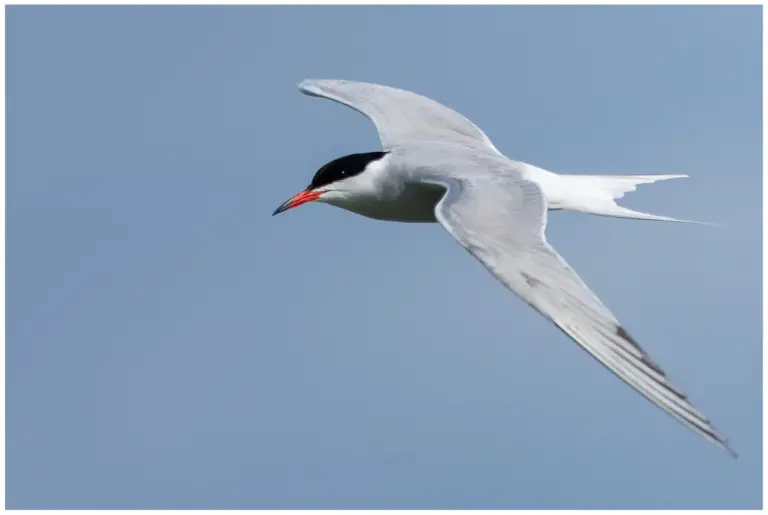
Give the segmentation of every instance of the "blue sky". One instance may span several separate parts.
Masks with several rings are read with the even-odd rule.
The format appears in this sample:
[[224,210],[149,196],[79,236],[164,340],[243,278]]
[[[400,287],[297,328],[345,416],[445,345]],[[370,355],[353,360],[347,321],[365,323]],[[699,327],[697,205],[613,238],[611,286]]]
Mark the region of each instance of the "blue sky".
[[[195,7],[9,7],[6,20],[7,232],[7,502],[9,508],[759,508],[762,502],[761,323],[761,7]],[[499,284],[437,225],[386,224],[323,205],[309,205],[272,219],[271,212],[331,158],[379,148],[376,133],[366,118],[331,102],[302,96],[295,85],[307,77],[370,80],[417,91],[451,106],[479,125],[505,154],[559,173],[684,173],[691,178],[643,187],[625,199],[628,206],[653,213],[725,223],[719,228],[610,219],[559,212],[550,216],[549,239],[692,400],[729,438],[741,457],[736,462],[638,396]]]

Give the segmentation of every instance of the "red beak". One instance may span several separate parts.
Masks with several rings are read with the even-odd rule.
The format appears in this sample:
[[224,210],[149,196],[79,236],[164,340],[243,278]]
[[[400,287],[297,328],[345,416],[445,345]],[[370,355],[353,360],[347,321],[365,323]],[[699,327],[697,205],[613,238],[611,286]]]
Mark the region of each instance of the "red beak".
[[321,196],[323,192],[305,190],[295,195],[276,209],[272,216],[276,215],[287,210],[291,209],[308,202],[316,200]]

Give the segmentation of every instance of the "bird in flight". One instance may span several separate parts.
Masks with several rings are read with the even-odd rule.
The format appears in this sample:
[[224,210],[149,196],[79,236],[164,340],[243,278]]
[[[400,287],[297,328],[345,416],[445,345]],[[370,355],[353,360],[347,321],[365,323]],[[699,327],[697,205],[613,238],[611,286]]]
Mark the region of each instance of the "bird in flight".
[[382,85],[344,80],[305,80],[298,85],[301,93],[329,99],[359,111],[375,124],[383,149],[344,156],[327,163],[317,171],[308,187],[282,204],[273,215],[312,201],[326,203],[373,219],[404,222],[438,223],[500,281],[627,384],[687,427],[736,456],[725,438],[671,381],[665,373],[548,242],[545,235],[548,210],[570,210],[612,217],[680,222],[686,221],[635,211],[618,205],[615,201],[641,184],[682,177],[686,175],[561,175],[503,156],[477,126],[450,108],[416,93]]

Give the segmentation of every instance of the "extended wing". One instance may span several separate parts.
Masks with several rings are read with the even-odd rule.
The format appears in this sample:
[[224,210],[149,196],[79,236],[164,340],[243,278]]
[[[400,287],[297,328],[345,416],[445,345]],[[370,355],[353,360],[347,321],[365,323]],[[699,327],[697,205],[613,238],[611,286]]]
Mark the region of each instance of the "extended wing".
[[343,80],[305,80],[299,84],[299,90],[306,94],[330,99],[352,108],[369,118],[376,126],[382,145],[385,150],[399,145],[433,141],[479,147],[498,153],[496,149],[486,135],[470,121],[451,109],[432,100],[412,92],[381,85]]
[[612,314],[552,247],[547,242],[544,233],[547,209],[538,185],[515,176],[472,180],[436,175],[427,182],[438,182],[447,188],[446,194],[436,207],[436,217],[443,227],[451,234],[499,280],[526,302],[551,321],[590,354],[645,397],[691,429],[735,455],[727,441],[672,383],[663,371],[626,331]]

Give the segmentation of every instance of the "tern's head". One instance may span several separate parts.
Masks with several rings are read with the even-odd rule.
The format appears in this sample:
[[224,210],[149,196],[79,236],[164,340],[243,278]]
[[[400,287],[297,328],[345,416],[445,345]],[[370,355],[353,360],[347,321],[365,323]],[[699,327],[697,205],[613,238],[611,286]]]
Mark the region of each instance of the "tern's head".
[[335,201],[366,194],[374,188],[373,171],[381,169],[381,162],[388,152],[377,151],[373,152],[347,155],[336,159],[326,164],[317,171],[308,187],[292,197],[284,203],[274,212],[273,216],[287,210],[308,202],[316,200],[333,204]]

